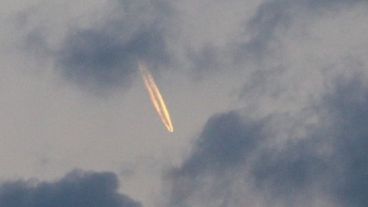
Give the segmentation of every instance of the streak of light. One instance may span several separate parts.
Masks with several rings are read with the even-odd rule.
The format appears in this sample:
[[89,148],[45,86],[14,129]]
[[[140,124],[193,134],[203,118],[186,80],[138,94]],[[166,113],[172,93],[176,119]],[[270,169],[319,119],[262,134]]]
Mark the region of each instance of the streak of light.
[[144,63],[140,62],[137,64],[139,65],[139,69],[142,75],[143,80],[149,94],[152,103],[161,120],[169,132],[174,132],[174,128],[171,119],[170,114],[163,97],[161,94],[157,84],[156,84],[152,75],[147,68],[147,67]]

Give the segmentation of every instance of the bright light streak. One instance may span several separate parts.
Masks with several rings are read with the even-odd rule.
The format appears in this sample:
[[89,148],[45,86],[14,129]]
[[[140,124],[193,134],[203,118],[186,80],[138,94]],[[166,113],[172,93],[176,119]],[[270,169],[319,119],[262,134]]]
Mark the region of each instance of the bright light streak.
[[146,87],[153,105],[159,116],[161,120],[169,132],[174,132],[174,130],[169,111],[168,110],[164,100],[157,85],[154,80],[152,75],[147,68],[147,67],[144,63],[140,62],[139,63],[139,69],[141,73]]

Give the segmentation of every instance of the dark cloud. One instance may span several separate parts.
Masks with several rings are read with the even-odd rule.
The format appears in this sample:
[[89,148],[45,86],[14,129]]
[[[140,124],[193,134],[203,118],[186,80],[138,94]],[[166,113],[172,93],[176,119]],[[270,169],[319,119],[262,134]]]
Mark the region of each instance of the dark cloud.
[[235,52],[234,56],[237,61],[246,59],[246,61],[250,59],[260,61],[274,52],[277,54],[280,49],[278,42],[298,18],[300,18],[300,14],[308,14],[301,17],[303,18],[309,17],[312,19],[329,11],[334,11],[338,12],[342,10],[350,7],[358,3],[367,3],[363,0],[355,0],[351,1],[337,0],[317,1],[319,0],[284,0],[278,1],[272,0],[274,1],[266,1],[259,6],[255,14],[247,23],[246,31],[251,33],[252,38],[245,43],[240,45],[234,52]]
[[137,60],[143,60],[152,66],[151,70],[168,63],[170,58],[167,46],[167,26],[170,13],[170,8],[167,3],[160,1],[146,1],[142,2],[128,1],[122,1],[120,7],[123,15],[116,19],[108,20],[102,25],[96,25],[92,28],[84,29],[75,28],[70,31],[57,58],[58,65],[67,78],[83,85],[92,86],[97,86],[97,88],[109,88],[116,85],[125,85],[129,84],[131,76],[137,71]]
[[[363,0],[355,0],[351,1],[335,0],[318,1],[314,0],[294,0],[266,1],[259,6],[251,19],[244,20],[246,25],[244,32],[249,40],[245,42],[241,34],[234,34],[241,39],[229,39],[224,46],[215,46],[216,44],[205,44],[197,50],[190,49],[185,43],[175,39],[174,31],[180,31],[180,10],[175,10],[168,0],[149,0],[137,1],[125,0],[123,1],[112,1],[111,6],[117,7],[111,18],[101,19],[95,24],[86,28],[77,27],[71,23],[70,29],[60,49],[55,52],[47,47],[47,31],[43,31],[42,26],[38,25],[30,32],[26,39],[28,47],[30,47],[32,53],[40,53],[41,50],[56,57],[56,64],[62,74],[70,80],[84,86],[99,88],[110,88],[119,84],[128,85],[131,77],[135,72],[137,59],[144,59],[152,64],[152,69],[165,68],[169,62],[173,63],[175,55],[184,55],[194,73],[207,73],[215,69],[230,69],[233,62],[227,62],[228,58],[242,65],[244,60],[260,61],[279,49],[278,41],[288,29],[298,18],[315,17],[327,11],[345,8],[360,2],[367,2]],[[168,42],[176,44],[175,48],[183,49],[183,53],[173,54],[174,49],[170,50]],[[25,20],[30,16],[21,14]],[[307,16],[300,15],[308,12]],[[38,12],[27,12],[33,14]]]
[[[289,140],[281,147],[275,147],[271,144],[274,138],[268,134],[266,138],[262,132],[268,126],[267,120],[259,121],[245,121],[235,112],[216,116],[209,121],[195,146],[195,150],[184,163],[181,168],[175,169],[171,175],[172,183],[172,204],[179,206],[187,204],[201,198],[213,200],[218,199],[224,201],[235,200],[234,194],[224,192],[232,192],[237,183],[243,183],[245,188],[250,189],[262,198],[263,206],[273,206],[277,204],[284,206],[317,206],[317,199],[335,200],[342,206],[351,206],[362,207],[367,205],[368,184],[367,180],[368,172],[368,130],[366,126],[368,122],[368,89],[361,80],[353,80],[347,81],[339,80],[334,90],[326,95],[316,110],[321,118],[321,122],[307,127],[305,138],[297,138]],[[275,115],[272,120],[282,120],[282,115]],[[236,191],[245,197],[247,193]],[[227,202],[225,206],[235,205]]]
[[[26,11],[18,15],[17,23],[20,28],[32,28],[30,29],[23,29],[27,34],[24,38],[26,50],[33,54],[39,54],[40,58],[50,57],[55,60],[55,65],[57,69],[67,80],[93,92],[105,91],[119,85],[126,86],[130,84],[132,76],[137,72],[137,60],[143,60],[149,65],[151,70],[156,70],[167,67],[172,59],[168,46],[168,39],[170,35],[171,21],[173,13],[172,8],[167,1],[157,0],[137,1],[126,0],[122,1],[111,1],[107,7],[114,7],[111,11],[111,16],[106,16],[99,19],[95,19],[95,23],[88,26],[81,26],[72,22],[68,22],[68,30],[62,40],[60,46],[50,45],[49,42],[50,36],[46,22],[36,26],[29,19],[35,18],[38,10]],[[94,17],[90,17],[92,22]]]
[[0,206],[5,207],[64,207],[68,206],[83,207],[140,207],[141,205],[137,202],[126,196],[119,193],[118,190],[118,181],[116,176],[112,173],[85,173],[78,171],[74,171],[58,181],[54,182],[42,182],[38,183],[21,181],[4,183],[0,187]]
[[366,85],[363,84],[366,82],[357,78],[352,81],[341,81],[334,94],[327,97],[326,100],[327,104],[330,105],[329,112],[336,125],[337,133],[335,142],[336,148],[333,165],[334,163],[339,169],[334,190],[340,200],[347,206],[355,206],[360,207],[367,206],[368,202],[367,193],[368,195],[368,183],[367,179],[368,173],[368,155],[367,151],[368,145],[368,129],[365,124],[368,123],[368,110],[367,106],[368,102],[368,89]]
[[[368,155],[366,152],[368,145],[368,130],[365,126],[368,120],[368,88],[363,85],[361,80],[345,81],[340,80],[336,88],[333,93],[326,96],[323,105],[325,116],[321,125],[312,129],[309,135],[305,140],[296,142],[286,146],[284,151],[279,152],[269,151],[260,153],[262,154],[253,167],[254,178],[256,186],[262,188],[263,190],[282,198],[295,196],[301,193],[306,189],[318,186],[322,192],[327,192],[346,206],[353,206],[362,207],[368,205],[368,198],[365,196],[368,192],[368,183],[366,180],[368,173]],[[325,154],[320,152],[324,149],[328,151]],[[295,203],[290,206],[297,205]]]
[[[137,70],[137,61],[142,60],[146,61],[150,64],[155,67],[160,64],[164,64],[168,62],[169,56],[166,50],[166,44],[162,33],[154,28],[143,28],[124,41],[116,34],[110,34],[102,29],[100,30],[87,30],[75,32],[68,36],[58,58],[58,63],[60,68],[67,78],[81,84],[92,84],[101,87],[110,87],[119,84],[124,85],[128,84],[131,77]],[[126,29],[129,30],[128,26]]]
[[[278,70],[261,64],[268,64],[271,58],[276,58],[281,61],[287,54],[282,51],[285,47],[283,44],[284,39],[294,26],[307,26],[308,23],[318,21],[324,14],[328,15],[334,12],[337,16],[342,11],[350,8],[358,3],[366,3],[366,0],[355,0],[351,1],[337,0],[328,0],[324,1],[312,0],[271,0],[269,1],[264,1],[257,7],[253,16],[244,19],[243,32],[239,34],[235,34],[236,38],[230,37],[224,45],[218,46],[210,41],[195,50],[184,47],[185,53],[192,70],[195,75],[200,75],[208,73],[215,70],[223,70],[227,72],[232,68],[252,68],[250,67],[244,67],[244,63],[256,63],[261,68],[265,68],[256,71],[264,70],[268,73],[273,70]],[[308,39],[308,34],[302,32],[303,28],[298,31]],[[276,67],[285,67],[281,62]]]
[[[262,139],[262,124],[258,123],[244,122],[238,113],[234,112],[228,112],[230,113],[220,114],[213,117],[209,120],[200,136],[190,157],[185,162],[181,168],[173,170],[170,175],[172,182],[173,196],[171,202],[174,205],[186,205],[184,201],[192,195],[197,190],[206,183],[206,177],[210,176],[219,177],[225,177],[228,172],[233,172],[240,166],[244,165],[251,154]],[[214,188],[215,191],[224,187]]]
[[291,197],[301,189],[312,183],[320,174],[322,168],[326,167],[325,163],[317,153],[317,151],[321,145],[320,141],[313,139],[314,140],[301,141],[294,143],[288,143],[284,150],[280,151],[266,150],[261,153],[252,167],[252,172],[256,186],[261,188],[266,191],[271,191],[270,193],[277,195],[287,195]]
[[181,172],[187,173],[191,176],[197,174],[203,173],[203,171],[210,172],[217,172],[231,168],[243,162],[247,158],[247,154],[252,152],[256,145],[261,139],[261,132],[262,124],[250,123],[252,122],[247,123],[243,121],[239,114],[235,112],[228,112],[230,113],[220,114],[209,119],[200,136],[196,144],[196,148],[193,150],[192,155],[185,163],[181,169]]

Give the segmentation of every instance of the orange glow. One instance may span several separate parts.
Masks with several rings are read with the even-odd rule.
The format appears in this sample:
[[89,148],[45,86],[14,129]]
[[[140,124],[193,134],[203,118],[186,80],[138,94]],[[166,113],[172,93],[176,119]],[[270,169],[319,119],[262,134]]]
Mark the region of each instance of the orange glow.
[[141,73],[146,87],[153,105],[159,116],[161,120],[169,132],[174,132],[174,130],[169,111],[168,110],[164,100],[159,90],[157,85],[154,80],[152,75],[147,68],[147,66],[141,62],[139,62],[139,69]]

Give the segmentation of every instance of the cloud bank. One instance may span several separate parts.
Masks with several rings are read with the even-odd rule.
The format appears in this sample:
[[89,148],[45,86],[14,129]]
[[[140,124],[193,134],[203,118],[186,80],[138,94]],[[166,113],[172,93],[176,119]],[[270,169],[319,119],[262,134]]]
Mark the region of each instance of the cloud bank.
[[[239,91],[242,109],[217,115],[210,118],[195,143],[193,150],[181,166],[173,169],[168,175],[171,197],[168,206],[327,206],[335,207],[356,206],[366,206],[368,201],[364,196],[368,189],[365,179],[368,171],[367,154],[363,152],[368,146],[366,140],[368,133],[363,125],[368,114],[365,106],[368,101],[366,47],[360,44],[366,40],[357,31],[367,31],[356,14],[367,10],[366,1],[329,1],[325,2],[309,1],[267,1],[259,4],[254,14],[246,23],[247,34],[228,43],[223,51],[232,51],[231,56],[235,68],[247,66],[244,79],[245,84],[243,89]],[[338,29],[354,27],[351,33],[344,33]],[[229,53],[217,57],[228,57]],[[367,15],[359,16],[367,20]]]
[[141,204],[118,192],[118,180],[115,174],[111,173],[87,173],[79,171],[75,171],[68,174],[63,178],[55,182],[49,182],[17,181],[4,183],[0,185],[0,205],[4,207],[56,207],[67,206],[90,207],[140,207]]
[[[244,118],[240,119],[238,114],[234,112],[217,115],[208,121],[195,146],[195,149],[181,167],[172,171],[170,175],[172,191],[172,199],[169,205],[180,206],[199,206],[207,204],[214,206],[230,206],[255,205],[259,203],[263,206],[353,206],[362,207],[366,205],[368,201],[365,195],[368,190],[366,179],[368,168],[367,140],[368,132],[365,126],[368,118],[368,111],[365,107],[368,103],[368,87],[358,80],[351,80],[342,85],[338,84],[332,94],[326,95],[317,112],[322,114],[320,122],[309,126],[305,137],[292,139],[283,144],[281,148],[273,144],[275,137],[267,132],[270,121],[266,120],[257,121]],[[284,115],[279,115],[269,118],[280,122]]]

